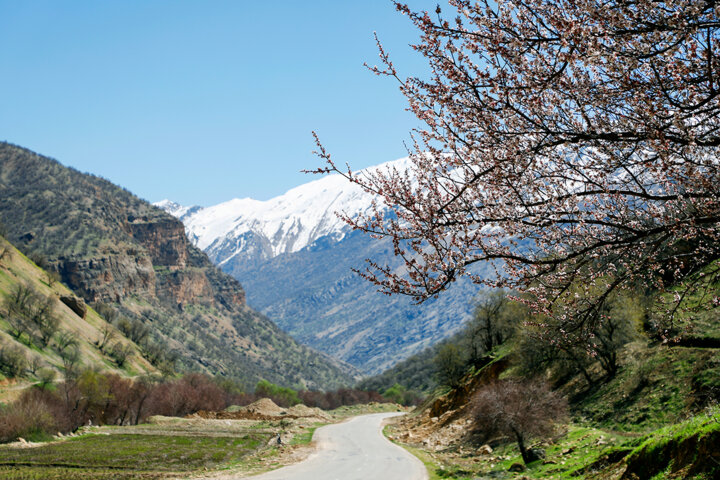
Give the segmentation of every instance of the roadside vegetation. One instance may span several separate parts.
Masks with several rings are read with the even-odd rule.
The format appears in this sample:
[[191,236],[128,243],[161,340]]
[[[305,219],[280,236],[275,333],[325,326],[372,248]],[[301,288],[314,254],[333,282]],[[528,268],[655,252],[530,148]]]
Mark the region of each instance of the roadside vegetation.
[[[677,311],[673,328],[660,328],[672,293],[662,294],[640,290],[614,296],[607,304],[605,315],[594,332],[592,343],[571,348],[541,334],[537,326],[545,320],[525,307],[521,296],[506,291],[480,295],[474,318],[462,332],[376,378],[362,384],[378,386],[380,391],[418,386],[412,373],[403,386],[403,374],[417,369],[434,372],[432,387],[427,388],[428,398],[408,419],[390,428],[386,434],[419,454],[438,478],[470,479],[489,474],[496,478],[578,478],[663,478],[712,478],[720,472],[720,452],[716,447],[720,432],[720,383],[717,308],[709,299],[720,296],[720,284],[707,281],[701,272],[690,280],[702,283],[704,294],[687,298]],[[383,388],[382,381],[395,384]]]

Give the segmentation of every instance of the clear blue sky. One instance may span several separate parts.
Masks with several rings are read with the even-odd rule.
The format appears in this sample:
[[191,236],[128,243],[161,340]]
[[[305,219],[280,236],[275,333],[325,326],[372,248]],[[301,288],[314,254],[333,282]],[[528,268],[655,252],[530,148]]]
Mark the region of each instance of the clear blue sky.
[[[399,69],[411,75],[424,70],[424,61],[407,46],[419,37],[407,18],[397,13],[389,0],[257,1],[70,1],[0,0],[0,138],[52,157],[75,168],[102,176],[153,202],[167,197],[184,204],[210,205],[236,197],[270,198],[312,178],[298,171],[318,166],[311,131],[315,129],[336,160],[360,168],[404,156],[410,130],[416,125],[394,80],[375,76],[362,65],[379,63],[372,33],[376,30]],[[432,10],[436,2],[426,0],[410,0],[411,6]]]

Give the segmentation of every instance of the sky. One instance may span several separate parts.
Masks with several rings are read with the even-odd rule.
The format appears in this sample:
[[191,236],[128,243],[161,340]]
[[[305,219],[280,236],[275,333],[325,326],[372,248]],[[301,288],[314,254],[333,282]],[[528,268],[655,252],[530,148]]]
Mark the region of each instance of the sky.
[[[419,38],[408,18],[396,12],[390,0],[341,1],[337,0],[219,1],[144,0],[115,2],[81,1],[0,0],[0,139],[25,147],[80,170],[105,177],[151,202],[167,198],[185,205],[211,205],[235,198],[269,199],[314,178],[299,171],[323,165],[312,153],[315,148],[311,132],[315,130],[335,160],[357,169],[406,156],[405,143],[418,122],[411,114],[395,80],[374,75],[362,65],[379,63],[373,32],[377,33],[402,75],[414,75],[426,70],[425,61],[408,46]],[[434,9],[434,1],[416,0],[409,5],[421,9]]]

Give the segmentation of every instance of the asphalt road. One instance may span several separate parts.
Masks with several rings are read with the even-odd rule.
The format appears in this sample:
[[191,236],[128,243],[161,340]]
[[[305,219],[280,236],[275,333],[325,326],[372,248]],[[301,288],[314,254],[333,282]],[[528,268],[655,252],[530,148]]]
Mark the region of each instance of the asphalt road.
[[399,413],[381,413],[355,417],[347,422],[321,427],[315,431],[313,439],[318,446],[318,451],[302,462],[251,478],[256,480],[424,480],[428,478],[427,471],[421,461],[400,447],[391,443],[381,433],[382,421]]

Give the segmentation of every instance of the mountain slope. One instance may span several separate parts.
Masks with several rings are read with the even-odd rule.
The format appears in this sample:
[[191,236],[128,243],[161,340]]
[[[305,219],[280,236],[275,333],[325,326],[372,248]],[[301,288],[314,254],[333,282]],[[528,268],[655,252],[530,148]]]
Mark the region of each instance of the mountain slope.
[[[107,370],[126,376],[158,372],[142,355],[141,348],[123,336],[92,308],[87,308],[83,317],[60,299],[73,298],[72,292],[63,284],[55,280],[52,274],[41,269],[0,236],[0,322],[0,364],[0,368],[7,377],[12,366],[5,363],[5,352],[14,352],[13,356],[22,358],[25,367],[17,376],[28,374],[35,376],[44,368],[49,368],[65,373],[69,365],[63,361],[63,354],[56,340],[50,340],[45,344],[39,337],[41,332],[36,325],[29,325],[26,331],[18,335],[7,307],[8,299],[15,295],[19,288],[31,291],[34,299],[40,303],[46,298],[50,300],[49,314],[58,321],[49,334],[52,338],[68,333],[78,343],[71,348],[77,349],[78,357],[77,362],[86,367]],[[113,352],[120,345],[127,355],[120,362]],[[112,333],[103,335],[108,327]]]
[[[184,221],[189,238],[223,270],[238,279],[245,287],[249,304],[271,317],[286,331],[301,342],[353,365],[367,373],[377,373],[453,333],[469,319],[476,287],[464,279],[457,282],[447,294],[416,306],[409,298],[384,296],[377,293],[376,288],[353,273],[352,268],[362,268],[366,257],[400,267],[388,243],[351,230],[334,212],[341,211],[351,216],[371,211],[372,197],[338,175],[330,175],[292,189],[285,194],[264,202],[248,199],[237,199],[207,208],[182,206],[166,200],[155,204]],[[407,160],[402,159],[372,168],[407,168]]]
[[281,384],[314,388],[333,388],[350,382],[346,368],[296,343],[270,321],[247,306],[242,288],[237,281],[215,268],[205,255],[187,241],[182,224],[170,215],[103,179],[67,168],[53,160],[9,144],[0,143],[0,220],[4,223],[9,239],[24,250],[38,252],[46,257],[49,267],[60,273],[63,281],[90,302],[103,302],[152,329],[154,339],[169,350],[177,350],[182,368],[236,376],[250,385],[262,378]]

